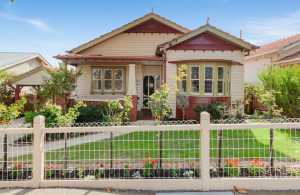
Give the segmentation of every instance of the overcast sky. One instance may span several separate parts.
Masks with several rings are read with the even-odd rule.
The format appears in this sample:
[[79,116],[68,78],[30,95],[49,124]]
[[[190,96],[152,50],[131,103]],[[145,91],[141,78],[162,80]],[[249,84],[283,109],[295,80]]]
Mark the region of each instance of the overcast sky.
[[39,52],[49,61],[53,64],[57,63],[53,56],[75,47],[100,35],[129,22],[148,13],[153,9],[157,13],[172,20],[177,23],[192,29],[204,24],[207,17],[210,17],[210,23],[226,31],[238,36],[241,29],[246,40],[258,45],[299,33],[300,33],[300,0],[125,0],[16,0],[15,3],[10,3],[9,0],[0,0],[0,51],[12,51]]

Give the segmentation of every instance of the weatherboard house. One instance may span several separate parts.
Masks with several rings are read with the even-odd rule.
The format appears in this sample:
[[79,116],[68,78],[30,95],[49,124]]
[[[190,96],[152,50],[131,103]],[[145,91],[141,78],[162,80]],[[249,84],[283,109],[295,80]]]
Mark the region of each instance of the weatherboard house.
[[[148,101],[151,94],[163,84],[167,84],[169,88],[169,102],[172,108],[172,117],[181,118],[182,112],[176,104],[179,87],[179,92],[186,95],[189,105],[185,112],[188,119],[198,119],[197,114],[193,111],[196,106],[209,104],[213,102],[218,102],[231,105],[232,103],[243,99],[244,91],[243,85],[244,81],[244,69],[243,64],[244,58],[255,46],[241,39],[223,31],[213,26],[208,23],[194,30],[190,30],[154,13],[150,13],[97,38],[81,45],[67,52],[55,57],[66,63],[75,66],[82,71],[82,75],[77,79],[76,88],[73,99],[88,102],[101,102],[113,99],[121,99],[126,95],[132,96],[134,108],[131,116],[133,120],[146,118],[149,114]],[[176,75],[179,67],[184,64],[186,68],[186,77],[178,81]]]

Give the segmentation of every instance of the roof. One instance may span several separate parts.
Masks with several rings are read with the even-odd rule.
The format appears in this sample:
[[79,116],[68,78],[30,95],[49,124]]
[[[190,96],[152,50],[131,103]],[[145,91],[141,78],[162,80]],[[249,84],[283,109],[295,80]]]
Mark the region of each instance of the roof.
[[218,36],[223,39],[235,44],[249,51],[258,47],[235,36],[221,30],[216,27],[209,24],[206,24],[202,26],[181,36],[177,37],[172,40],[162,44],[157,48],[162,49],[167,49],[178,44],[190,39],[200,34],[205,32],[209,32],[214,34]]
[[39,53],[23,52],[0,52],[0,70],[2,69],[6,69],[13,66],[27,61],[36,58],[38,58],[44,62],[46,67],[48,68],[52,67],[50,65],[45,58],[42,57]]
[[300,33],[286,38],[275,41],[272,42],[261,46],[261,47],[253,52],[250,57],[256,57],[261,55],[265,55],[271,53],[276,52],[285,47],[286,47],[291,44],[295,42],[300,41]]
[[94,46],[110,38],[126,31],[148,20],[153,19],[154,19],[175,29],[179,31],[180,32],[185,33],[190,32],[190,30],[180,25],[176,24],[176,23],[157,14],[150,12],[152,13],[147,14],[142,17],[137,19],[114,30],[110,32],[100,36],[92,40],[77,47],[72,49],[73,50],[67,51],[70,53],[78,53],[84,50]]
[[96,62],[142,62],[146,61],[157,62],[162,62],[163,60],[163,58],[162,57],[154,56],[107,56],[97,55],[77,54],[65,54],[61,55],[53,56],[56,58],[65,61],[65,62],[77,64],[81,62],[91,62],[89,61]]

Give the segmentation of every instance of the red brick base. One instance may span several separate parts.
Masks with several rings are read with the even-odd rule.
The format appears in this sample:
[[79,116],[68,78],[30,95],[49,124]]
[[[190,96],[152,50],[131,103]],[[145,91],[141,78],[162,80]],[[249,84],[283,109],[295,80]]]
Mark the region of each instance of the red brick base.
[[[189,106],[185,111],[185,120],[189,120],[193,119],[195,120],[199,120],[200,115],[199,117],[198,114],[193,110],[198,106],[204,106],[208,105],[212,103],[216,103],[229,104],[230,102],[230,97],[206,97],[192,96],[188,96]],[[181,109],[177,107],[176,110],[176,118],[178,119],[182,119],[183,115],[183,113]]]

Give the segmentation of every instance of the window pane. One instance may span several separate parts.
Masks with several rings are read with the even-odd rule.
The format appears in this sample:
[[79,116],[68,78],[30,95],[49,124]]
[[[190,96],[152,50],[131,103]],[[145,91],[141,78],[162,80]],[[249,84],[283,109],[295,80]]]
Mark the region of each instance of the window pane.
[[205,83],[205,93],[212,93],[212,81],[210,80],[206,80]]
[[218,92],[219,94],[223,93],[223,81],[218,81]]
[[100,90],[101,90],[102,86],[101,88],[101,80],[98,80],[97,85],[97,89]]
[[192,92],[199,92],[199,80],[193,80],[192,83]]
[[181,90],[182,92],[186,92],[187,88],[187,84],[186,80],[182,80],[181,83]]
[[212,79],[213,77],[213,68],[211,67],[205,67],[205,79]]
[[112,79],[112,70],[108,69],[104,70],[104,79]]
[[101,69],[97,68],[93,69],[92,68],[93,79],[96,80],[101,79]]
[[105,90],[111,90],[112,88],[112,81],[110,80],[105,80],[104,83]]
[[121,80],[115,80],[115,90],[120,91],[123,89],[123,81]]
[[218,67],[218,79],[223,79],[224,77],[224,68],[222,67]]
[[114,78],[117,79],[122,79],[123,75],[123,71],[120,69],[116,69],[114,72]]
[[192,67],[191,70],[191,78],[194,79],[199,79],[199,67]]

